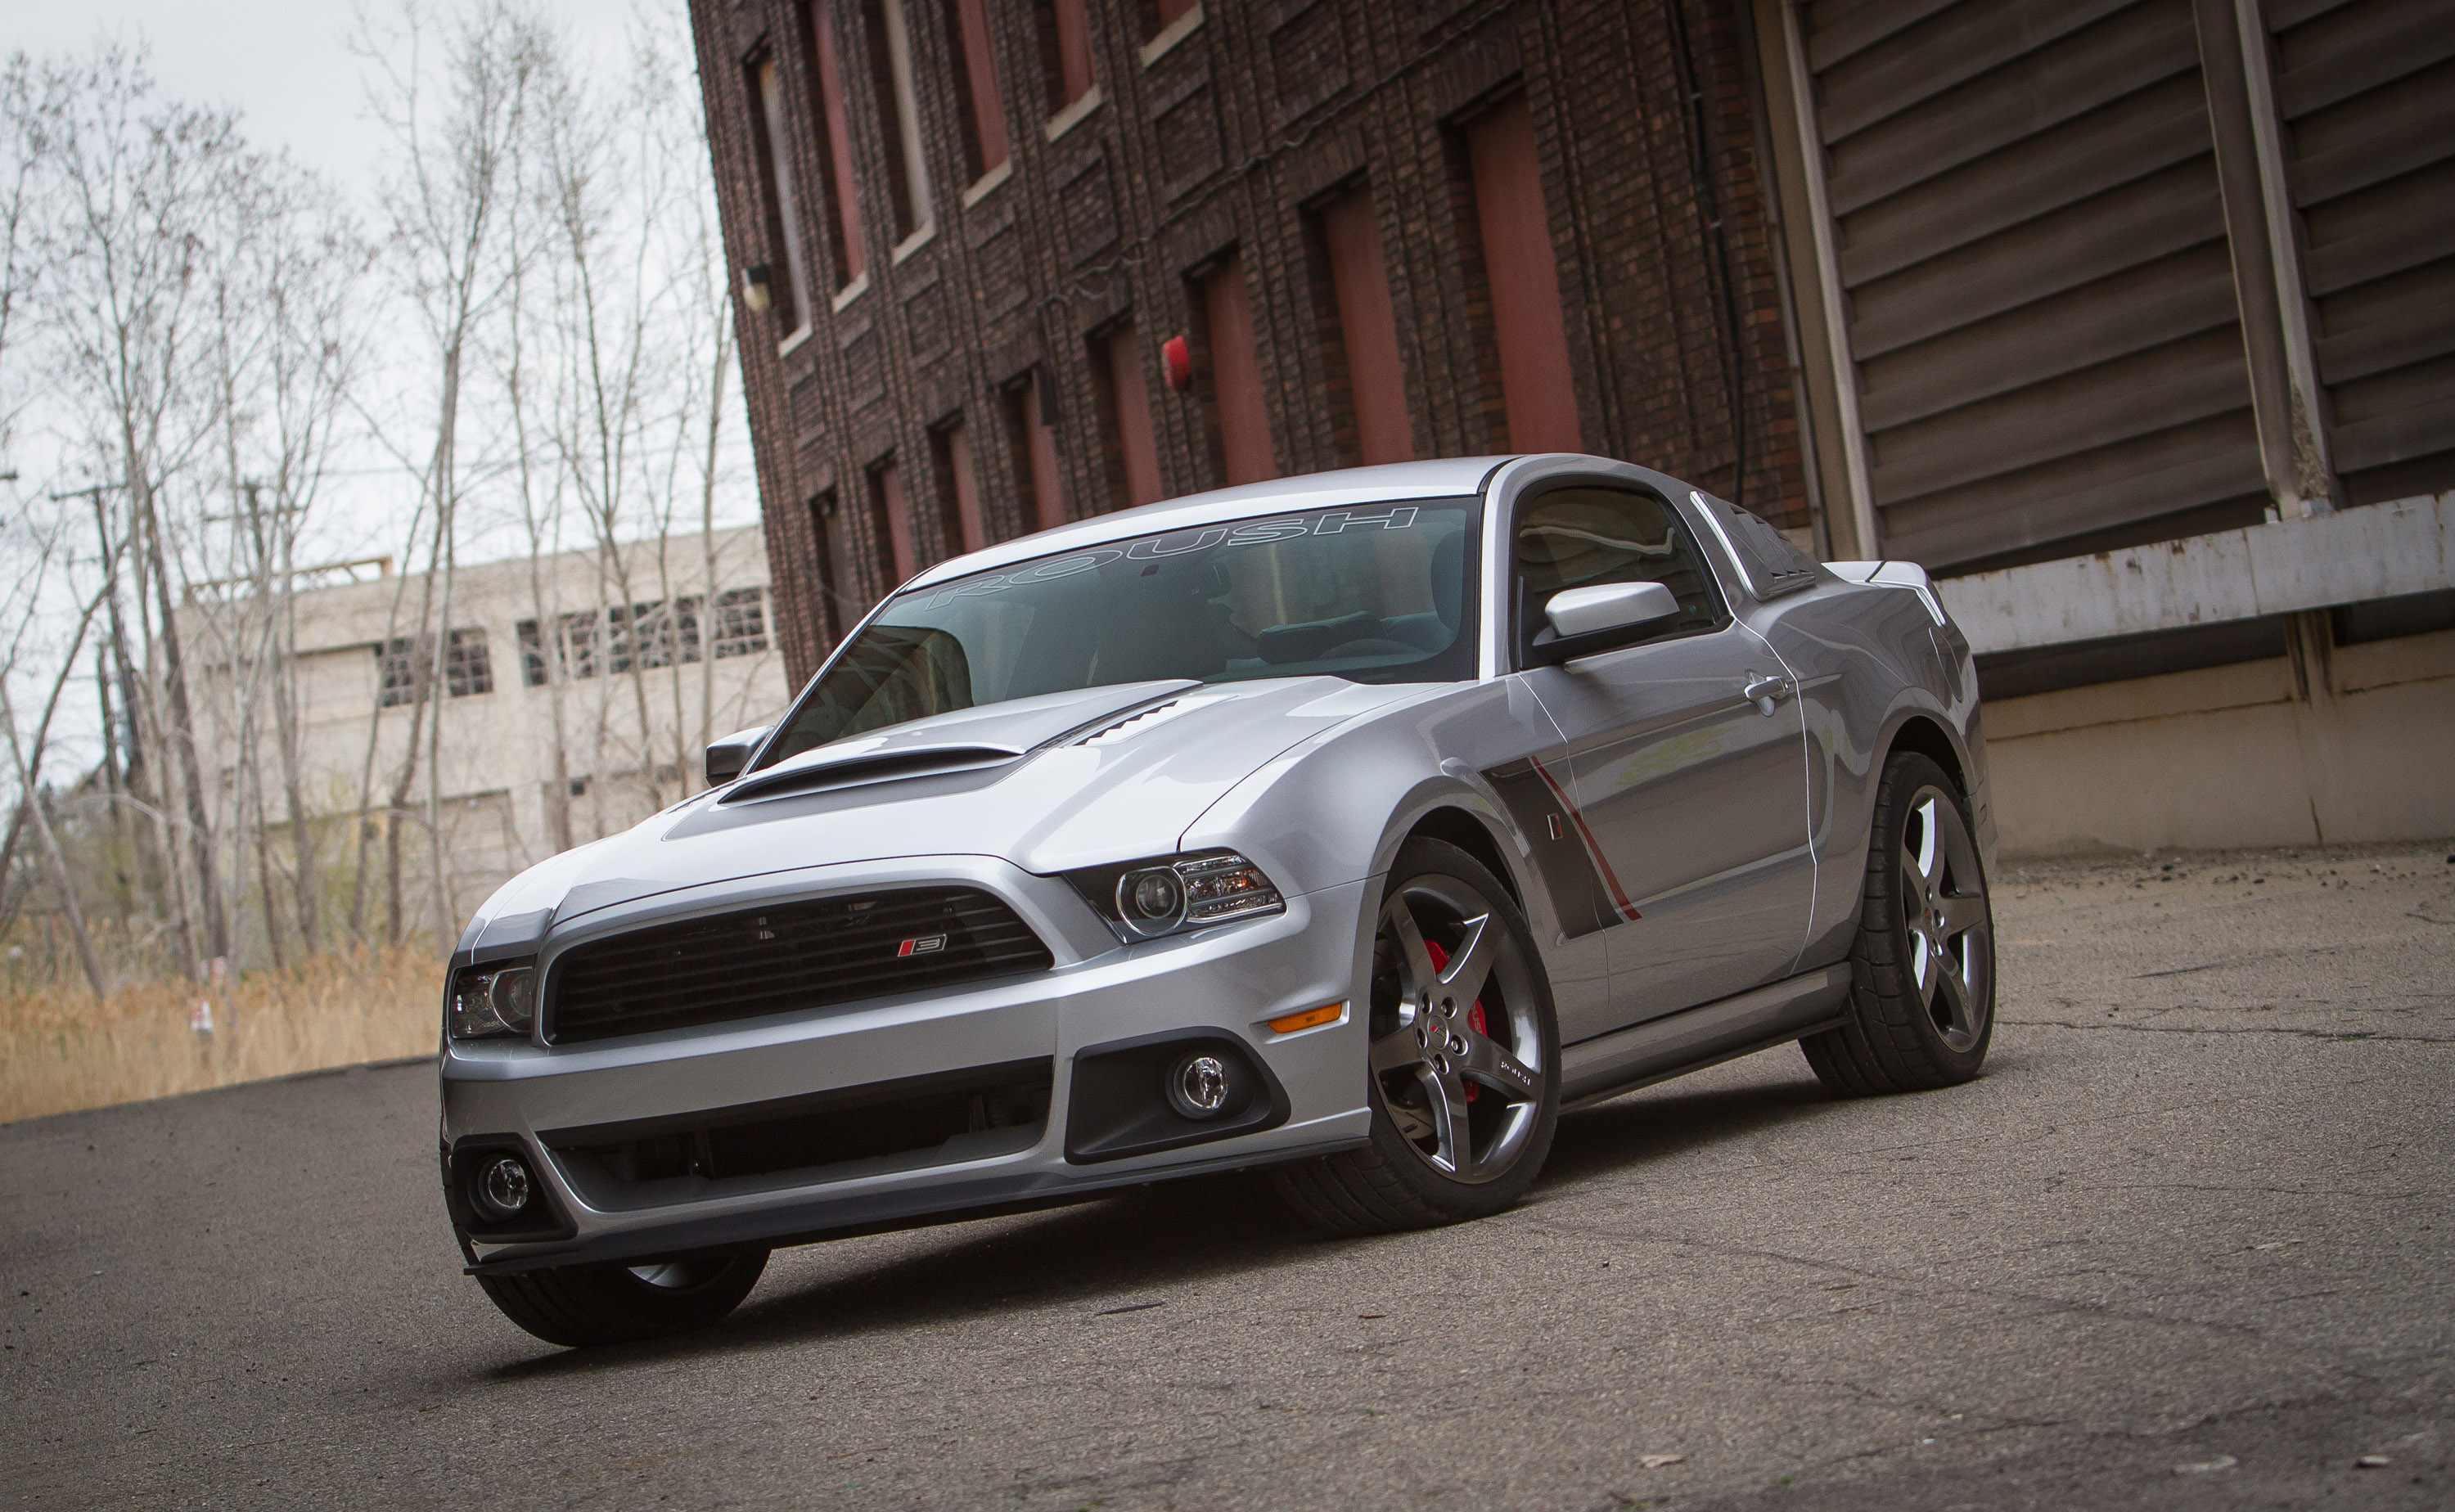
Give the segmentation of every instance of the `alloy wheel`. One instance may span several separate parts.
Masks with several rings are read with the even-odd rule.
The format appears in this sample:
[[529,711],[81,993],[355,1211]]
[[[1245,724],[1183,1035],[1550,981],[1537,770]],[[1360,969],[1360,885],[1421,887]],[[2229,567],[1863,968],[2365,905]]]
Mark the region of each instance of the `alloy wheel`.
[[1403,1140],[1430,1169],[1453,1180],[1477,1184],[1494,1179],[1515,1167],[1540,1118],[1545,1088],[1541,1018],[1530,966],[1514,937],[1477,888],[1455,877],[1426,873],[1393,886],[1384,902],[1375,937],[1370,1063],[1375,1097]]
[[1949,1049],[1964,1054],[1980,1040],[1991,1010],[1993,959],[1991,912],[1977,849],[1956,801],[1941,789],[1923,786],[1912,800],[1898,860],[1899,887],[1910,956],[1909,968],[1916,992]]

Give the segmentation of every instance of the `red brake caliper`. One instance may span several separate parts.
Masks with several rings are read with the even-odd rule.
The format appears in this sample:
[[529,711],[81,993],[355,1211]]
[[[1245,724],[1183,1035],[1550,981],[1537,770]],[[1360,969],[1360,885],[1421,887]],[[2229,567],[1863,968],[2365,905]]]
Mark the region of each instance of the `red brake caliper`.
[[[1450,959],[1448,952],[1437,942],[1426,940],[1426,948],[1435,972],[1445,971]],[[1485,1011],[1478,998],[1471,1006],[1468,1017],[1471,1026],[1479,1034],[1488,1034]],[[1477,1099],[1478,1084],[1469,1079],[1465,1085],[1465,1099],[1471,1102]]]

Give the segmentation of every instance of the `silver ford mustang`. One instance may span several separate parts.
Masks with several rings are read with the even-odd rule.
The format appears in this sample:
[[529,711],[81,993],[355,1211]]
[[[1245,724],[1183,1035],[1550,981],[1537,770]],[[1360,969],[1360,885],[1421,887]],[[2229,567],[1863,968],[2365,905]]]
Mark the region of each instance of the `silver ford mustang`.
[[1753,1051],[1796,1041],[1826,1086],[1849,1096],[1939,1086],[1976,1076],[1992,1031],[1991,818],[1972,654],[1917,567],[1815,562],[1756,516],[1652,471],[1587,455],[1420,462],[1293,478],[1102,516],[939,564],[873,610],[778,723],[709,748],[710,792],[516,877],[481,909],[454,954],[441,1061],[443,1189],[470,1271],[514,1322],[565,1345],[640,1338],[716,1320],[743,1299],[775,1245],[1051,1204],[1190,1172],[1261,1167],[1289,1203],[1329,1229],[1355,1234],[1471,1219],[1510,1205],[1538,1175],[1562,1110]]

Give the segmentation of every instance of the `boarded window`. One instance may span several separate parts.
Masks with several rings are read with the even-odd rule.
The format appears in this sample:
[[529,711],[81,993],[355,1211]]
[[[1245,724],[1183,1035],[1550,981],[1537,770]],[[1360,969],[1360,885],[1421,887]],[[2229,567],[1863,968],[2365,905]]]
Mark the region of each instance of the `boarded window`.
[[858,280],[863,273],[862,231],[841,70],[827,0],[813,0],[808,11],[810,68],[818,83],[830,196],[829,231],[839,290]]
[[1044,368],[1023,381],[1007,386],[1000,399],[1011,461],[1025,488],[1025,528],[1029,531],[1052,529],[1066,522],[1065,492],[1057,444],[1052,379]]
[[891,458],[868,473],[873,554],[882,595],[909,578],[918,569],[901,471]]
[[814,552],[815,621],[823,649],[831,648],[842,636],[841,604],[848,600],[832,533],[837,505],[834,490],[828,490],[810,501],[809,517]]
[[780,330],[790,334],[808,323],[809,289],[799,233],[801,223],[789,163],[782,145],[788,140],[781,81],[772,58],[762,57],[752,65],[751,90],[757,108],[753,112],[752,134],[768,244],[768,289]]
[[1474,209],[1472,233],[1479,243],[1488,282],[1491,343],[1496,350],[1510,449],[1516,452],[1580,452],[1583,448],[1552,235],[1531,109],[1523,94],[1476,115],[1464,131]]
[[945,31],[961,87],[956,91],[967,173],[974,180],[1008,161],[1009,148],[992,43],[984,10],[984,0],[947,0]]
[[1205,341],[1206,406],[1222,478],[1230,485],[1267,480],[1278,475],[1269,429],[1248,285],[1240,256],[1232,251],[1198,280],[1201,332]]
[[1342,461],[1366,464],[1410,461],[1415,457],[1409,406],[1388,273],[1370,189],[1360,186],[1324,206],[1313,220],[1320,258],[1328,278],[1331,306],[1325,364],[1332,382],[1336,422],[1343,433],[1351,427],[1353,439],[1341,438]]
[[945,556],[980,550],[986,542],[986,534],[966,428],[961,418],[932,433],[931,438],[940,514],[940,534]]
[[920,120],[910,42],[903,0],[882,0],[876,7],[863,7],[868,23],[874,100],[879,110],[880,137],[890,149],[887,160],[889,198],[895,215],[895,235],[899,241],[933,223],[933,199]]
[[1047,111],[1052,116],[1089,92],[1094,86],[1089,26],[1085,0],[1035,0],[1036,31],[1045,80]]
[[1089,341],[1093,373],[1101,403],[1104,447],[1109,478],[1112,509],[1158,502],[1164,494],[1154,430],[1137,332],[1130,320],[1112,326]]

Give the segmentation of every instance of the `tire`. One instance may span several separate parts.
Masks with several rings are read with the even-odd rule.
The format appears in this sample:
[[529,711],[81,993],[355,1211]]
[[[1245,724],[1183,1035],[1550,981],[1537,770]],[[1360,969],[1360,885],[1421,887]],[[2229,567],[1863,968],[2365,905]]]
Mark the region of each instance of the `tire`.
[[1829,1091],[1851,1097],[1925,1090],[1966,1082],[1978,1075],[1991,1041],[1996,994],[1994,934],[1983,862],[1974,840],[1966,799],[1946,771],[1925,755],[1897,751],[1887,761],[1878,788],[1857,934],[1851,956],[1853,981],[1846,1022],[1799,1041],[1811,1067]]
[[637,1267],[600,1264],[478,1277],[479,1284],[497,1308],[523,1330],[547,1342],[571,1347],[585,1347],[657,1338],[706,1326],[723,1319],[745,1298],[762,1273],[769,1252],[761,1249]]
[[1531,931],[1501,882],[1462,848],[1420,837],[1403,845],[1384,884],[1367,984],[1367,1099],[1372,1113],[1369,1145],[1270,1169],[1273,1188],[1300,1216],[1333,1233],[1361,1236],[1485,1218],[1516,1202],[1540,1171],[1555,1132],[1559,1105],[1558,1034],[1552,998]]

